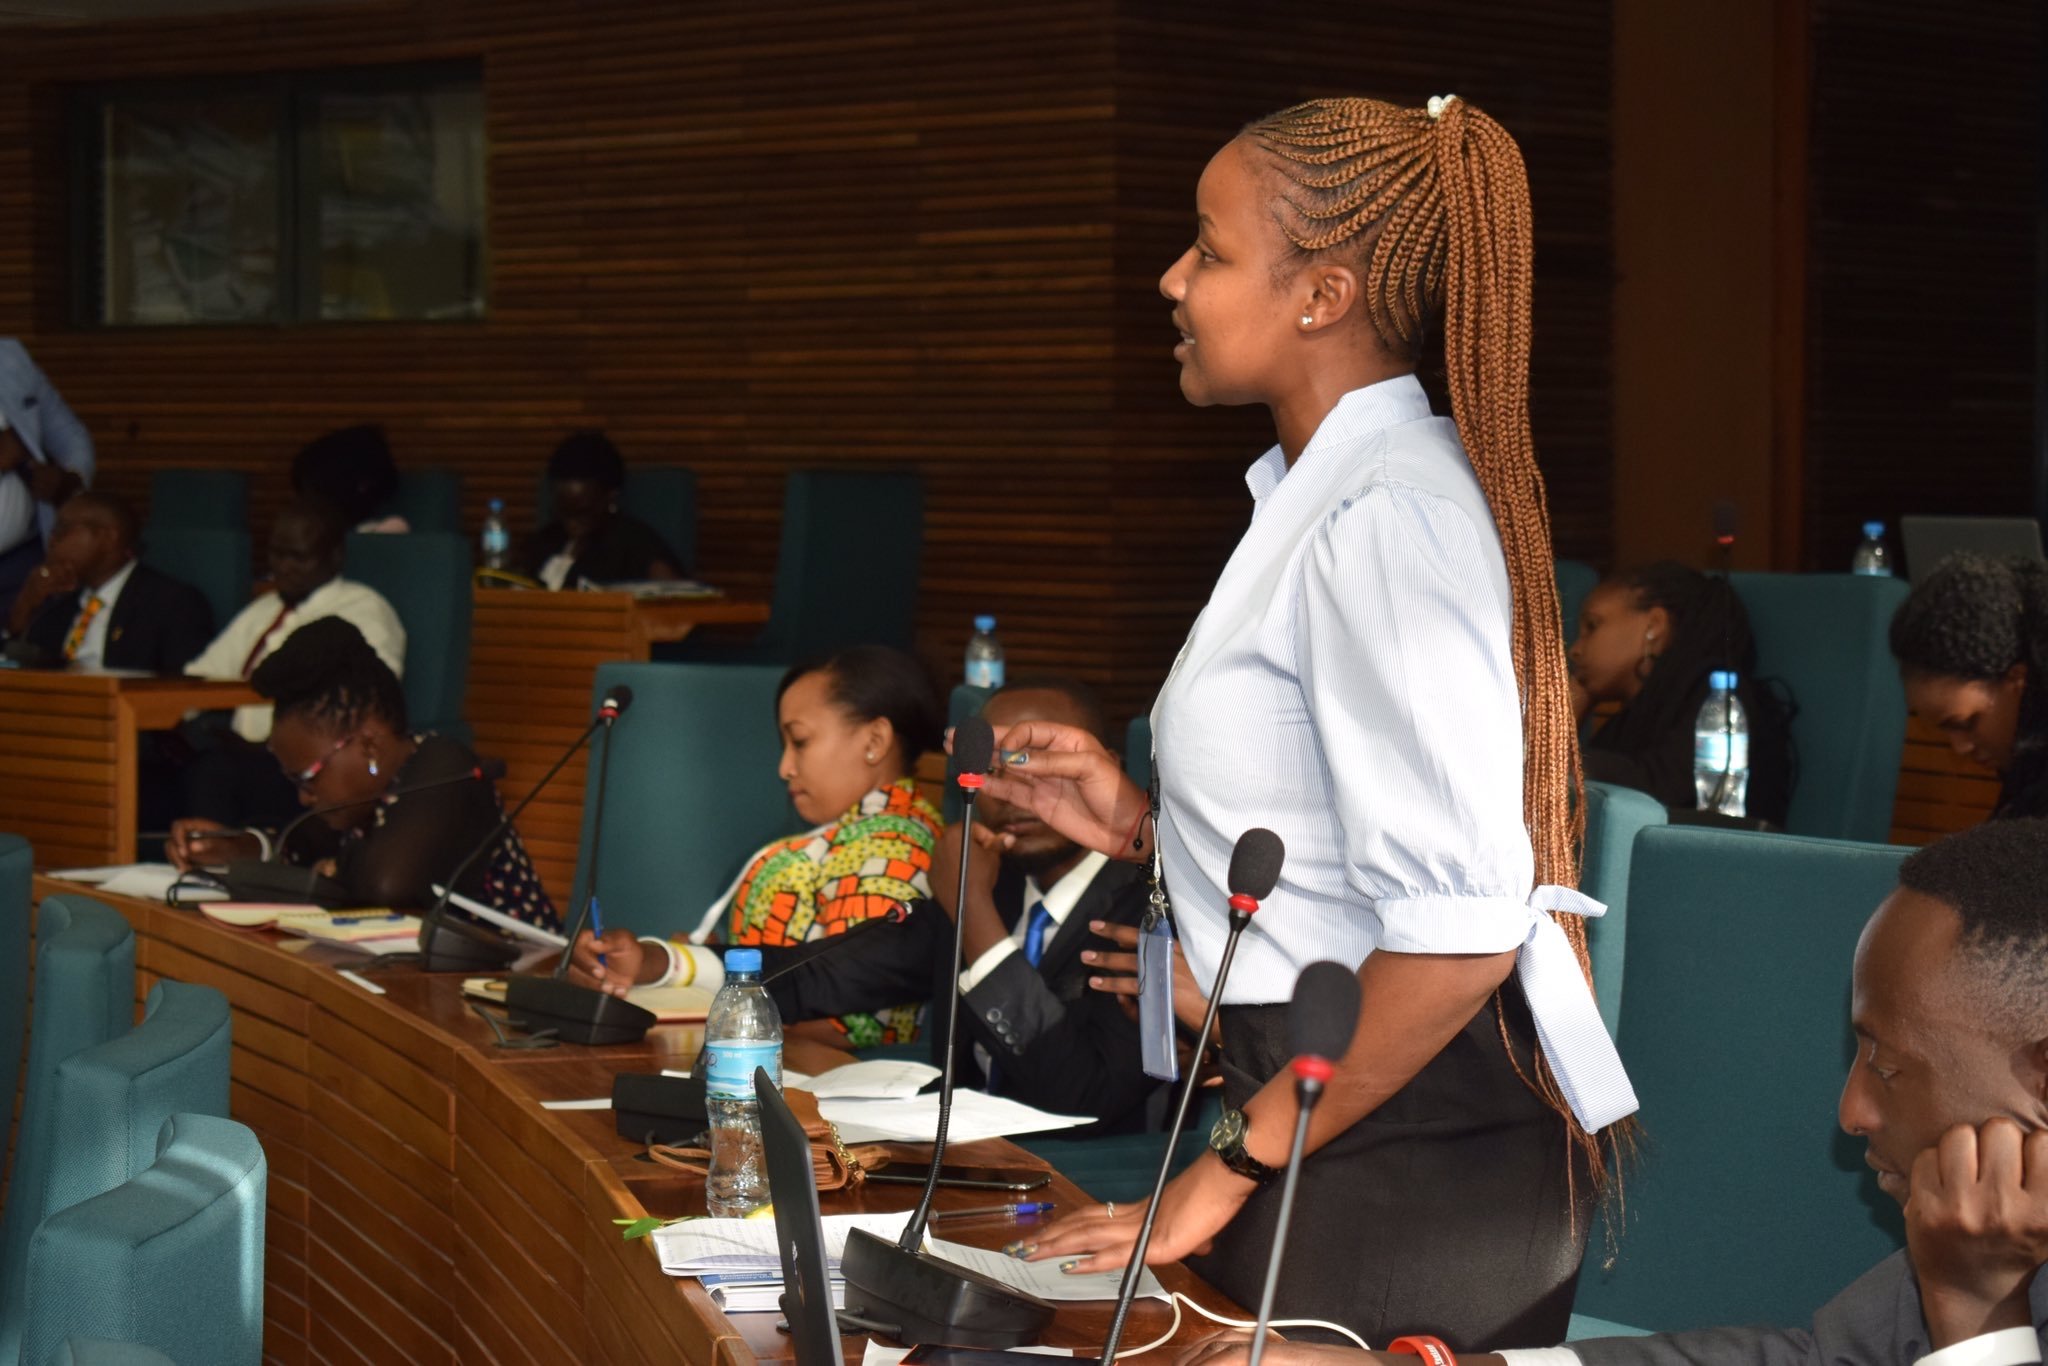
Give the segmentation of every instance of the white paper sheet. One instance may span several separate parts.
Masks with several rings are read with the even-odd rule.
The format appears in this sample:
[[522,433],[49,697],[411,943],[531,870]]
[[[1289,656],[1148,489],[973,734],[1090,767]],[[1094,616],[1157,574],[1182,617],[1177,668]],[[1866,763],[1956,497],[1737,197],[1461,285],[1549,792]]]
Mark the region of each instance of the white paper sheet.
[[[808,1091],[820,1100],[904,1100],[914,1097],[941,1072],[937,1067],[912,1061],[872,1060],[849,1064],[797,1081],[796,1074],[786,1074],[784,1084]],[[956,1122],[959,1104],[956,1092]]]
[[[842,1141],[851,1144],[893,1141],[908,1142],[931,1142],[935,1139],[939,1108],[938,1095],[918,1095],[906,1100],[820,1100],[820,1115],[837,1126]],[[1004,1137],[1076,1127],[1094,1122],[1092,1117],[1054,1115],[1010,1099],[961,1088],[955,1091],[948,1133],[949,1142],[966,1142],[995,1137]]]
[[[93,886],[111,895],[123,895],[162,903],[180,874],[173,865],[166,863],[140,863],[136,864],[57,870],[49,876]],[[227,892],[188,885],[180,891],[181,899],[193,902],[205,900],[227,900]]]
[[[773,1218],[745,1219],[707,1218],[686,1220],[657,1229],[652,1235],[664,1272],[677,1276],[690,1276],[705,1272],[725,1273],[757,1270],[780,1276],[781,1262]],[[850,1231],[858,1227],[891,1241],[899,1237],[912,1212],[904,1211],[887,1214],[830,1215],[823,1219],[825,1252],[830,1269],[836,1269]]]
[[[1032,1262],[1016,1259],[1002,1252],[966,1246],[930,1237],[926,1246],[933,1255],[1040,1298],[1060,1302],[1115,1300],[1120,1288],[1123,1270],[1077,1274],[1060,1272],[1061,1258]],[[1163,1300],[1169,1298],[1154,1274],[1147,1270],[1139,1278],[1135,1298]]]

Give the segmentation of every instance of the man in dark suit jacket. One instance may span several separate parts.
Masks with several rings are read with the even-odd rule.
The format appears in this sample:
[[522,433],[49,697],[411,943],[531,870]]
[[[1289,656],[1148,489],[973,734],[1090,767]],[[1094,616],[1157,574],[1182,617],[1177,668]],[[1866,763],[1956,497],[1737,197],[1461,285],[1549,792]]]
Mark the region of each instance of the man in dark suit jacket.
[[[955,1051],[957,1080],[1058,1113],[1096,1116],[1100,1125],[1077,1133],[1129,1131],[1146,1127],[1146,1103],[1162,1084],[1142,1072],[1138,1027],[1124,998],[1089,988],[1090,975],[1102,969],[1085,955],[1117,954],[1120,947],[1091,926],[1139,924],[1149,903],[1149,883],[1141,868],[1085,851],[1026,812],[984,795],[979,799],[964,930],[963,1045]],[[943,834],[932,860],[933,898],[915,903],[906,921],[856,930],[863,942],[826,954],[833,940],[768,953],[764,971],[801,964],[769,986],[785,1021],[832,1017],[906,999],[946,1000],[964,825],[956,823]],[[1102,732],[1102,713],[1091,692],[1064,679],[1014,684],[989,700],[984,713],[997,730],[1029,720],[1054,721]],[[930,1035],[934,1063],[943,1060],[945,1012],[935,1010]]]
[[[1818,1311],[1810,1328],[1732,1327],[1573,1342],[1567,1346],[1460,1358],[1469,1366],[1971,1366],[2040,1362],[2048,1348],[2048,1044],[2048,820],[2019,819],[1990,823],[1933,844],[1904,861],[1900,888],[1876,910],[1856,950],[1851,1008],[1859,1048],[1840,1100],[1842,1129],[1867,1141],[1866,1159],[1886,1192],[1904,1204],[1908,1247],[1877,1264]],[[1289,1343],[1264,1353],[1273,1366],[1411,1366],[1416,1357]],[[1230,1366],[1247,1358],[1241,1338],[1212,1339],[1182,1354],[1175,1366]]]
[[203,650],[213,635],[212,607],[196,588],[138,562],[139,525],[132,507],[116,496],[92,490],[72,497],[58,512],[45,562],[32,573],[15,606],[14,620],[35,661],[176,675]]

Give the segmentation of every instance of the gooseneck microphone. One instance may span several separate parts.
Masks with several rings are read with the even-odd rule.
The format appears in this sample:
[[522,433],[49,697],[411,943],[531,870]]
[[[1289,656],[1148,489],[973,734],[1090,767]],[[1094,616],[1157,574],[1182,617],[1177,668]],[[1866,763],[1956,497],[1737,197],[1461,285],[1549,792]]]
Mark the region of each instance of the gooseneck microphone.
[[422,921],[418,945],[419,966],[425,971],[492,970],[506,967],[520,956],[520,946],[494,931],[446,917],[445,908],[463,874],[489,850],[599,728],[617,717],[631,701],[630,689],[613,689],[604,699],[595,718],[517,805],[463,857],[443,884],[443,890]]
[[604,729],[599,751],[588,877],[583,898],[551,977],[520,976],[507,981],[507,1014],[514,1025],[532,1032],[549,1027],[565,1042],[601,1045],[638,1041],[658,1019],[651,1011],[601,991],[566,981],[575,943],[589,923],[598,895],[604,808],[613,725],[630,707],[634,696],[630,688],[620,684],[609,690],[592,725]]
[[1349,1048],[1360,1012],[1361,992],[1356,972],[1337,962],[1323,961],[1310,964],[1298,979],[1287,1019],[1298,1110],[1293,1138],[1283,1180],[1280,1209],[1251,1347],[1249,1366],[1260,1366],[1269,1328],[1303,1160],[1311,1114],[1335,1070],[1335,1063]]
[[1154,1183],[1130,1260],[1126,1266],[1100,1361],[1113,1363],[1140,1280],[1163,1189],[1171,1175],[1174,1149],[1200,1081],[1200,1064],[1212,1036],[1220,1002],[1240,938],[1263,901],[1278,883],[1285,856],[1284,844],[1278,835],[1264,828],[1254,828],[1241,835],[1234,848],[1227,875],[1229,930],[1194,1048],[1194,1064],[1187,1068]]
[[910,908],[898,901],[883,914],[851,924],[842,932],[819,941],[816,947],[761,978],[760,985],[765,987],[793,973],[800,971],[837,952],[840,947],[872,926],[883,924],[901,924],[910,916]]
[[1040,1334],[1056,1310],[1052,1304],[920,1251],[945,1151],[953,1092],[969,863],[974,851],[975,801],[994,759],[994,735],[988,721],[978,717],[959,723],[954,732],[952,773],[963,796],[962,839],[939,1108],[933,1151],[920,1200],[895,1244],[858,1229],[850,1231],[841,1262],[847,1285],[845,1321],[886,1334],[908,1345],[934,1344],[1003,1349],[1028,1343]]

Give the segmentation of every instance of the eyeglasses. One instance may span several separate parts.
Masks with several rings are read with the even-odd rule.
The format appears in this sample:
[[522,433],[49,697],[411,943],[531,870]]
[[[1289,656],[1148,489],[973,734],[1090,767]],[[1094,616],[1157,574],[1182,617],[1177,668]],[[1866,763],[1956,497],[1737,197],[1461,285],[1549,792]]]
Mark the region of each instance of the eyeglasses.
[[310,791],[320,775],[337,754],[360,738],[361,732],[356,732],[343,737],[321,758],[305,770],[289,776],[301,791]]

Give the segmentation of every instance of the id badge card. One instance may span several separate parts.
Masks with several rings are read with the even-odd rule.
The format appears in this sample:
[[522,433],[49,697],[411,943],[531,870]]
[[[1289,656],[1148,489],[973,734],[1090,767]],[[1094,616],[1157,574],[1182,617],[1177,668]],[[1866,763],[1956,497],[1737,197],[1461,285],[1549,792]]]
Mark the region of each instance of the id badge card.
[[1153,910],[1142,922],[1138,942],[1138,970],[1139,984],[1138,1021],[1141,1033],[1141,1059],[1144,1072],[1155,1079],[1172,1083],[1179,1078],[1173,998],[1173,953],[1175,938],[1169,918]]

